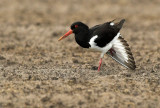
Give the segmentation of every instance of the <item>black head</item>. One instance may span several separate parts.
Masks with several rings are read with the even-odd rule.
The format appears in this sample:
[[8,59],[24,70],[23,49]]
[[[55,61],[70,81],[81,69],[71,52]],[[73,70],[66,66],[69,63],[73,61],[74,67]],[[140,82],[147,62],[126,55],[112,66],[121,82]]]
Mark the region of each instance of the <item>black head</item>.
[[74,22],[71,26],[71,30],[73,30],[73,33],[78,34],[76,33],[83,32],[83,30],[89,30],[89,27],[85,24],[81,22]]
[[71,34],[73,33],[78,34],[84,33],[82,34],[88,33],[89,29],[89,27],[85,24],[81,22],[76,22],[71,25],[71,29],[65,34],[58,39],[59,41],[65,38]]

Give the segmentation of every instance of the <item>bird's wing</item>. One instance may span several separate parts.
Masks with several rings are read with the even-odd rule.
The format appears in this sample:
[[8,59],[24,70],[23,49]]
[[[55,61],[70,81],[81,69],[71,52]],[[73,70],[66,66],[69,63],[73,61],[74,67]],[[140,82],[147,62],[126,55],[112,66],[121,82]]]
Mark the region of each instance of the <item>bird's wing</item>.
[[125,39],[120,36],[115,42],[112,47],[112,48],[111,52],[110,50],[106,53],[116,61],[125,67],[133,70],[136,68],[135,62],[131,51],[128,44],[126,44],[128,43],[124,40]]
[[93,36],[98,35],[98,38],[95,39],[95,43],[100,47],[104,47],[105,46],[114,39],[115,35],[116,37],[122,27],[125,21],[123,18],[121,21],[117,23],[113,23],[112,21],[108,22],[105,23],[98,26],[97,29],[94,30],[93,35]]

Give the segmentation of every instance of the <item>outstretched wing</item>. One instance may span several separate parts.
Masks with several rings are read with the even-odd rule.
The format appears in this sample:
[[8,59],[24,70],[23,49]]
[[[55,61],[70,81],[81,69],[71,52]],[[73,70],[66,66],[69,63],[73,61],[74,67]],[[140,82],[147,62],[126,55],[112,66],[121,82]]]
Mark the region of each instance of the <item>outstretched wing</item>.
[[127,43],[120,35],[119,37],[115,42],[112,47],[111,50],[110,50],[106,53],[116,61],[125,67],[133,70],[136,68],[135,62],[131,51],[128,44]]

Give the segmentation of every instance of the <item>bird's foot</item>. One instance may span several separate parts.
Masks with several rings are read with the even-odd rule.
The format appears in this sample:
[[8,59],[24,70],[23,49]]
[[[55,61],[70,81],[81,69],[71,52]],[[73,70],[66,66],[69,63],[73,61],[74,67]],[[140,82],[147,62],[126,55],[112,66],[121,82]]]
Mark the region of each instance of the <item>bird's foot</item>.
[[100,71],[101,66],[102,62],[102,57],[99,62],[98,72],[99,71]]

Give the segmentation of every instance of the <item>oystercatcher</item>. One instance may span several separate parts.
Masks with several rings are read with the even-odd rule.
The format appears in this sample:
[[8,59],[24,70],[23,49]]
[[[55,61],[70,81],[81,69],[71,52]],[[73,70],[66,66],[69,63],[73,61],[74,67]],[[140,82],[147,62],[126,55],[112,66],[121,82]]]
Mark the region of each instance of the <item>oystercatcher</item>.
[[101,52],[101,53],[98,70],[99,72],[102,63],[102,59],[104,55],[104,54],[108,54],[111,57],[116,61],[125,67],[134,70],[136,67],[135,62],[128,44],[127,43],[121,35],[120,33],[120,29],[121,29],[125,21],[125,19],[123,19],[119,22],[114,24],[114,20],[107,22],[103,24],[97,25],[93,27],[89,28],[87,25],[81,22],[75,22],[71,25],[71,29],[65,34],[61,37],[60,36],[59,41],[63,39],[73,33],[75,34],[75,39],[78,44],[82,47],[85,48],[89,48],[97,50]]

